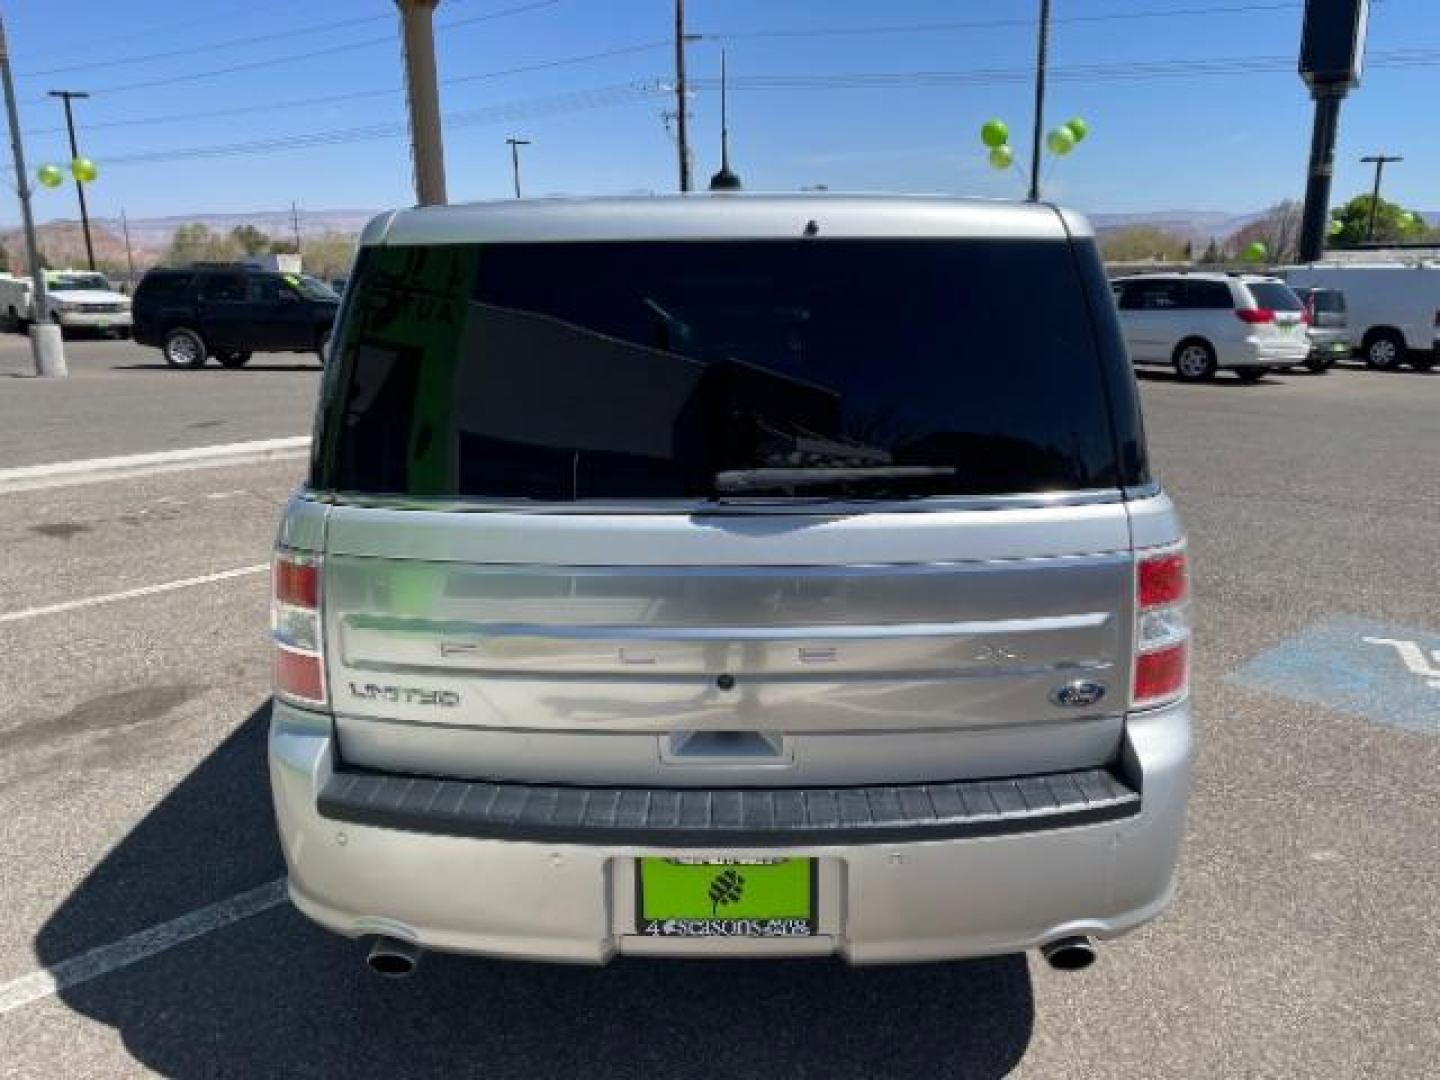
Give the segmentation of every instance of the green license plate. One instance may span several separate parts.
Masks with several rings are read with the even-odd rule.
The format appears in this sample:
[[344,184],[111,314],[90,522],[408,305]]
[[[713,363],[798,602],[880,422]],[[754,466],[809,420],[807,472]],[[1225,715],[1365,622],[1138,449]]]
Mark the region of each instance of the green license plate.
[[814,859],[709,860],[676,858],[642,858],[637,861],[637,925],[642,934],[658,937],[811,937],[817,933],[816,893],[817,867]]

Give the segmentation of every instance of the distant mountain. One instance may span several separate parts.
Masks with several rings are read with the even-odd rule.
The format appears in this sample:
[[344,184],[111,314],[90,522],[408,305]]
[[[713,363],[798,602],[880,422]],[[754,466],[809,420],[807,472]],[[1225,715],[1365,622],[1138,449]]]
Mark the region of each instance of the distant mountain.
[[[1147,226],[1161,229],[1203,243],[1212,238],[1223,241],[1254,221],[1264,216],[1265,209],[1241,214],[1212,211],[1180,210],[1167,210],[1138,213],[1092,213],[1087,215],[1097,231],[1102,234],[1133,226]],[[1440,226],[1440,211],[1418,211],[1430,226]]]
[[1263,210],[1240,214],[1211,211],[1181,210],[1168,210],[1138,213],[1093,213],[1088,216],[1098,233],[1104,233],[1137,226],[1147,226],[1161,229],[1202,243],[1213,237],[1222,241],[1265,214]]
[[[239,225],[250,225],[277,239],[288,239],[294,234],[291,212],[285,210],[238,213],[199,213],[147,218],[131,218],[129,227],[132,243],[139,247],[162,249],[167,247],[175,230],[182,225],[199,222],[215,231],[227,233]],[[336,210],[300,210],[298,216],[302,237],[330,233],[357,234],[378,211],[340,209]],[[121,231],[120,219],[96,219],[99,223],[118,235]]]
[[[86,252],[84,236],[80,222],[49,222],[37,227],[39,247],[49,261],[49,265],[56,269],[83,269],[86,265]],[[126,253],[123,239],[119,233],[98,222],[92,222],[91,239],[99,263],[120,267],[125,265]],[[9,254],[16,270],[24,265],[25,241],[19,229],[0,230],[0,243]],[[154,261],[146,250],[134,251],[138,266],[145,266]]]
[[[290,239],[294,227],[288,209],[231,213],[197,213],[129,219],[129,232],[136,264],[141,267],[153,264],[166,250],[177,227],[197,221],[222,234],[242,225],[250,225],[279,240]],[[1149,226],[1172,232],[1202,244],[1212,237],[1223,241],[1264,214],[1264,209],[1245,213],[1182,209],[1129,213],[1092,213],[1088,215],[1096,230],[1102,234],[1133,226]],[[298,216],[302,238],[331,233],[356,235],[378,211],[359,209],[301,210]],[[84,249],[78,221],[56,220],[41,226],[43,248],[49,252],[53,265],[83,265]],[[118,265],[124,262],[124,244],[120,219],[96,218],[92,222],[98,257]],[[13,227],[0,233],[0,240],[11,253],[23,252],[23,241]],[[1440,227],[1440,210],[1420,211],[1429,225]]]

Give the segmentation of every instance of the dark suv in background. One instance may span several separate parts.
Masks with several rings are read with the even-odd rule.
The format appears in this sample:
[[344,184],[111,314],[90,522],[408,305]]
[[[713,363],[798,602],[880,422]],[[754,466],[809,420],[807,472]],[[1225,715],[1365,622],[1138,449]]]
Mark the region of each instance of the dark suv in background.
[[133,336],[136,343],[159,347],[171,367],[201,367],[211,355],[224,367],[237,368],[248,362],[253,352],[315,352],[323,360],[340,299],[327,285],[309,276],[226,265],[152,270],[140,281],[133,300]]

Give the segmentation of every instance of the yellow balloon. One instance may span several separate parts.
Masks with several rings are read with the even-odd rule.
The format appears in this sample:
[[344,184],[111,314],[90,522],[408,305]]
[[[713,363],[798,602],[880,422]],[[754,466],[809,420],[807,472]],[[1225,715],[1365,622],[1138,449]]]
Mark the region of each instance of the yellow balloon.
[[64,181],[64,172],[58,165],[45,164],[38,171],[37,177],[42,187],[55,188],[61,186]]
[[85,183],[93,182],[98,177],[98,168],[92,160],[84,157],[76,157],[71,163],[71,173],[78,182]]

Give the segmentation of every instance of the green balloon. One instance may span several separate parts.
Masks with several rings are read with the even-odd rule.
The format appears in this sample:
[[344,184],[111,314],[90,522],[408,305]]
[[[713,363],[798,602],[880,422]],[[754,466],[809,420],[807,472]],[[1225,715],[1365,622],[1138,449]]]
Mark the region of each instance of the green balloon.
[[84,157],[75,157],[71,163],[71,173],[79,183],[92,183],[98,176],[98,168],[92,160]]
[[980,131],[982,143],[992,149],[997,149],[1005,145],[1008,141],[1008,126],[1001,120],[997,118],[991,118],[983,124]]
[[1262,242],[1256,241],[1247,245],[1243,251],[1242,256],[1246,261],[1257,262],[1262,261],[1266,258],[1267,252],[1266,246]]
[[37,176],[41,185],[50,188],[60,187],[64,181],[64,172],[58,165],[46,164],[39,168]]
[[1077,140],[1071,131],[1066,127],[1062,126],[1051,130],[1046,136],[1046,145],[1051,152],[1057,156],[1065,156],[1073,150]]
[[1012,148],[1006,144],[990,149],[988,156],[989,164],[997,170],[1004,170],[1010,168],[1014,161],[1014,153]]
[[1344,226],[1341,220],[1332,217],[1327,228],[1330,235],[1335,235],[1342,231]]
[[1068,121],[1063,126],[1069,129],[1076,143],[1083,141],[1088,134],[1089,130],[1088,124],[1082,117],[1074,117]]

